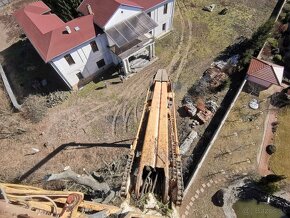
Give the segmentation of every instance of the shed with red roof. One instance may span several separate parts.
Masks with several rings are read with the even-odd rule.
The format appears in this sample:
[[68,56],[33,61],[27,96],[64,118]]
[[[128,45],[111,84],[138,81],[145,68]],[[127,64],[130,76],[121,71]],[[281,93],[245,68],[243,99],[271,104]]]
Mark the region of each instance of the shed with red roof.
[[284,68],[283,66],[278,65],[262,60],[256,58],[252,58],[247,72],[247,80],[251,82],[259,85],[265,88],[269,88],[272,84],[280,86],[282,83]]

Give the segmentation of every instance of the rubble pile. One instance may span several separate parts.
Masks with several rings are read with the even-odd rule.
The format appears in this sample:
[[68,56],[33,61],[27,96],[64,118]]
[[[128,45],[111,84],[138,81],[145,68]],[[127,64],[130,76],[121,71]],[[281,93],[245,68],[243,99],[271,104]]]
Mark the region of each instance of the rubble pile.
[[63,102],[68,98],[69,94],[69,92],[62,91],[58,91],[56,92],[52,92],[47,95],[46,98],[47,107],[50,108],[51,108],[62,103]]

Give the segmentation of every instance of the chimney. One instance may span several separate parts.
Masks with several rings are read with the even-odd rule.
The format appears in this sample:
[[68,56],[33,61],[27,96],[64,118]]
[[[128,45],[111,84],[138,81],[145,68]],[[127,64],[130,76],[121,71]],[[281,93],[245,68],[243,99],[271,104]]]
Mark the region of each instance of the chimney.
[[65,27],[68,34],[72,33],[71,32],[71,30],[69,26],[67,26]]
[[91,4],[87,4],[87,8],[88,12],[90,15],[94,15],[94,14],[90,5]]

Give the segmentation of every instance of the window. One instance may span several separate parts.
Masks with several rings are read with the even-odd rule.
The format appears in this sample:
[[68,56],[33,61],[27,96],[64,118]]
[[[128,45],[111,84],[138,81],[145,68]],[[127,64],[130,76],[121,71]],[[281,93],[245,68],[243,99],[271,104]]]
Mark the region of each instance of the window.
[[105,62],[104,59],[102,59],[98,61],[97,64],[98,68],[103,68],[101,67],[105,66]]
[[151,16],[151,12],[148,12],[147,14],[150,18]]
[[69,65],[71,65],[75,64],[75,62],[70,54],[68,54],[64,56],[65,59]]
[[91,41],[90,44],[91,47],[93,52],[95,53],[95,52],[99,51],[98,47],[95,41]]
[[165,22],[162,26],[162,31],[166,31],[166,24]]
[[82,74],[80,73],[82,72],[78,72],[76,75],[78,78],[80,80],[84,78]]
[[163,14],[167,14],[168,4],[166,4],[168,3],[164,4],[164,9]]
[[148,32],[150,33],[148,34],[153,35],[153,32],[151,31]]

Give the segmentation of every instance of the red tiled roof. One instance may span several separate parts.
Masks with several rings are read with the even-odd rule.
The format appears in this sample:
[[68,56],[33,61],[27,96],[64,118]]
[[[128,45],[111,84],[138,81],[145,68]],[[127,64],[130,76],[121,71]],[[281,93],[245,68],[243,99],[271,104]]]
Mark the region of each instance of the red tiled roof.
[[33,2],[26,6],[26,11],[28,11],[32,13],[42,14],[48,12],[52,10],[45,4],[41,1],[36,1],[38,2]]
[[165,1],[166,0],[83,0],[83,1],[78,8],[78,11],[85,15],[88,15],[87,5],[89,4],[91,7],[94,14],[94,23],[101,27],[104,27],[105,25],[109,20],[121,4],[122,5],[134,7],[141,8],[144,10],[146,10],[155,6]]
[[[278,65],[261,60],[256,58],[252,58],[248,69],[247,74],[249,75],[268,82],[273,84],[280,85],[281,83],[282,78],[283,74],[281,75],[281,69],[283,73],[283,68],[283,67]],[[279,72],[276,70],[279,69]]]
[[[65,23],[58,17],[56,15],[49,13],[50,9],[43,2],[39,1],[28,5],[21,9],[15,12],[14,15],[18,23],[22,28],[29,39],[44,61],[47,62],[58,56],[87,41],[95,37],[96,34],[93,22],[93,15],[90,15],[75,19],[69,22]],[[64,27],[69,26],[72,31],[69,35]],[[77,27],[81,30],[77,31],[74,28]]]
[[144,9],[142,10],[147,10],[154,7],[155,6],[161,4],[161,3],[167,1],[165,0],[131,0],[134,2],[139,5]]
[[80,5],[78,8],[78,12],[79,10],[82,14],[86,15],[90,14],[88,12],[87,5],[89,4],[91,7],[94,14],[94,23],[101,27],[104,27],[107,22],[118,8],[120,5],[120,4],[112,0],[84,0]]

